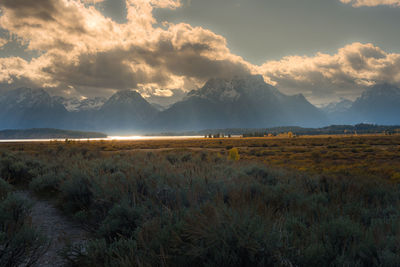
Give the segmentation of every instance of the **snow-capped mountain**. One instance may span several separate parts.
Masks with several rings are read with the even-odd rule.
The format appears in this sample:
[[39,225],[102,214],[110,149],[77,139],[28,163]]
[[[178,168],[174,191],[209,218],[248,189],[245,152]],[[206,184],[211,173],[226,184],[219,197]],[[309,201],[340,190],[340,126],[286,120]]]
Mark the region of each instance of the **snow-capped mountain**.
[[392,125],[396,124],[400,124],[400,88],[396,86],[389,84],[378,84],[365,90],[361,97],[356,100],[349,111],[349,115],[354,116],[353,121],[374,123],[381,124]]
[[368,89],[353,103],[347,99],[327,106],[324,111],[315,107],[302,94],[290,96],[283,94],[276,88],[264,82],[262,76],[249,76],[230,79],[211,79],[202,88],[190,92],[185,98],[166,109],[161,111],[156,108],[135,91],[120,91],[110,97],[106,102],[104,98],[98,98],[81,100],[58,97],[51,97],[46,91],[39,89],[22,88],[6,92],[0,95],[0,129],[43,128],[55,128],[81,130],[98,130],[108,132],[137,131],[170,131],[193,130],[216,128],[261,128],[277,126],[302,126],[311,127],[332,124],[354,124],[362,122],[381,124],[400,124],[400,88],[389,84],[377,85]]
[[206,99],[213,101],[226,102],[239,100],[238,99],[243,96],[249,96],[255,98],[260,97],[264,97],[272,95],[279,98],[283,96],[275,87],[266,83],[261,75],[254,75],[244,78],[236,77],[230,80],[221,79],[217,78],[210,79],[201,89],[190,91],[185,99],[186,100],[192,97],[196,97]]
[[13,128],[18,129],[22,128],[43,127],[56,127],[63,128],[63,124],[67,121],[67,117],[68,113],[64,106],[53,99],[47,92],[42,89],[18,88],[20,89],[11,90],[0,96],[0,128],[4,129],[9,128]]
[[[341,100],[337,102],[333,102],[321,108],[321,109],[326,115],[328,119],[329,124],[335,124],[354,123],[352,122],[351,121],[351,116],[349,116],[349,111],[354,103],[350,100],[346,99],[341,99]],[[353,122],[356,123],[358,122]]]
[[274,87],[264,82],[262,76],[257,76],[237,77],[229,80],[223,79],[210,79],[201,89],[190,92],[184,100],[177,103],[165,111],[160,113],[152,127],[158,127],[164,130],[187,130],[213,128],[247,128],[268,127],[286,125],[313,126],[322,125],[324,121],[324,116],[321,111],[307,101],[303,95],[288,96],[281,93]]
[[59,103],[50,97],[48,93],[42,89],[19,88],[14,90],[9,91],[4,94],[0,96],[0,102],[2,110],[10,110],[20,108],[43,108],[45,107],[50,108],[55,107],[59,107]]
[[87,111],[96,110],[100,109],[107,100],[107,99],[103,97],[87,98],[83,99],[73,98],[67,98],[59,96],[54,96],[56,97],[53,97],[56,101],[62,104],[68,111],[72,112]]
[[111,96],[101,107],[95,114],[95,121],[105,129],[112,129],[113,131],[120,130],[136,130],[141,129],[153,119],[158,112],[158,110],[145,100],[138,92],[126,90],[127,91],[120,91]]
[[329,104],[323,107],[322,108],[323,111],[328,114],[342,113],[346,112],[352,107],[353,103],[353,101],[346,99],[342,98],[340,101],[336,102],[329,103]]

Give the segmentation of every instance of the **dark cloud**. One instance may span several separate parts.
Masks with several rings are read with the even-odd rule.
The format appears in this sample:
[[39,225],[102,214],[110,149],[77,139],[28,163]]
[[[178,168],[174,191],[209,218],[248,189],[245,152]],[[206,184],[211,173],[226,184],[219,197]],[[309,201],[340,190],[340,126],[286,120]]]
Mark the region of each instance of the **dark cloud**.
[[35,17],[44,21],[54,21],[54,16],[57,16],[58,10],[55,5],[56,1],[50,0],[2,0],[0,3],[0,7],[8,10],[12,10],[15,17],[23,18],[30,17]]
[[354,7],[361,7],[365,6],[370,7],[380,6],[384,5],[396,7],[400,7],[400,0],[340,0],[341,2],[346,4],[350,4]]
[[127,0],[127,23],[120,24],[106,17],[92,5],[85,4],[77,0],[5,0],[0,3],[1,11],[0,26],[26,43],[28,50],[41,52],[37,57],[27,60],[18,57],[10,58],[0,58],[0,83],[41,87],[47,88],[54,94],[107,95],[117,90],[136,89],[151,98],[181,97],[181,93],[200,87],[206,80],[216,77],[229,78],[237,75],[262,74],[265,80],[278,86],[286,92],[292,94],[303,93],[312,100],[317,102],[324,98],[354,97],[358,95],[364,86],[383,81],[400,84],[400,54],[390,54],[371,44],[354,43],[343,48],[333,55],[319,53],[312,57],[291,56],[277,61],[270,61],[261,66],[253,65],[231,52],[228,48],[225,38],[201,27],[194,27],[185,23],[173,24],[164,23],[162,27],[157,25],[152,13],[154,8],[178,8],[181,2],[170,0]]

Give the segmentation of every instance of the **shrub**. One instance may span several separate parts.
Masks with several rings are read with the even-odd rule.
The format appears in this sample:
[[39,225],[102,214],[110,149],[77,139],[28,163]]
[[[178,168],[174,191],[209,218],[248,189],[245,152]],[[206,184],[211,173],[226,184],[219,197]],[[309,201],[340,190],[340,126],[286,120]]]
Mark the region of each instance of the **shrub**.
[[38,176],[38,177],[33,179],[30,184],[30,189],[36,192],[37,193],[47,194],[51,194],[55,192],[58,192],[59,190],[60,185],[63,179],[59,176],[54,173],[46,173],[46,174]]
[[64,251],[63,256],[70,262],[72,266],[88,267],[97,266],[111,267],[118,266],[150,266],[149,264],[140,260],[137,251],[137,242],[132,239],[121,239],[114,241],[116,242],[109,243],[104,239],[96,239],[88,242],[85,247],[77,246],[69,247]]
[[22,161],[10,155],[3,157],[0,162],[0,168],[1,166],[0,174],[2,177],[12,182],[13,183],[19,183],[22,181],[29,181],[31,177],[28,166]]
[[171,164],[173,165],[178,162],[178,157],[176,155],[172,154],[167,154],[166,158],[170,163]]
[[261,183],[270,185],[274,185],[276,184],[278,180],[277,178],[281,176],[281,174],[274,171],[268,169],[264,166],[256,165],[248,167],[245,168],[245,173],[250,176],[255,178],[261,182]]
[[79,211],[87,211],[92,203],[92,198],[91,183],[89,177],[84,173],[76,170],[72,172],[71,176],[66,178],[66,180],[62,183],[60,188],[62,201],[61,205],[64,210],[71,213],[75,213]]
[[181,162],[187,162],[191,160],[192,160],[192,154],[188,153],[189,154],[185,154],[183,157],[182,155]]
[[35,264],[45,252],[47,247],[47,241],[37,231],[28,224],[29,220],[29,208],[28,203],[16,194],[9,194],[0,204],[0,266],[31,266]]
[[183,243],[180,248],[180,252],[185,258],[187,266],[191,265],[196,266],[271,266],[280,264],[280,251],[282,244],[279,239],[279,234],[268,221],[251,212],[243,212],[222,206],[215,208],[206,206],[207,212],[191,214],[187,218],[182,235],[183,239]]
[[239,152],[237,148],[233,148],[229,150],[228,159],[236,161],[238,161],[240,158]]
[[105,219],[102,223],[99,229],[99,234],[103,237],[110,241],[123,237],[127,238],[131,237],[138,226],[142,211],[139,207],[133,207],[125,201],[120,204],[116,204],[108,213],[107,217]]
[[20,154],[7,154],[3,154],[0,160],[0,176],[8,181],[13,184],[18,184],[30,182],[31,179],[43,171],[43,166],[39,161],[24,157]]
[[12,186],[4,180],[0,178],[0,201],[6,198],[9,193],[11,192],[12,188]]

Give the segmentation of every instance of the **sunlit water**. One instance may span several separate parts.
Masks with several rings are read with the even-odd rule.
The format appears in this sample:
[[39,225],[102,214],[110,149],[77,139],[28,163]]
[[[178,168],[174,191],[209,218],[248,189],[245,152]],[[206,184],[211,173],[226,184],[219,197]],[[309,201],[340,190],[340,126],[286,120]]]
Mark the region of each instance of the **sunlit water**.
[[[153,140],[172,140],[193,139],[197,139],[204,138],[204,136],[109,136],[106,138],[90,138],[78,139],[68,138],[68,140],[73,141],[114,141],[112,140],[121,141],[130,141]],[[64,138],[62,139],[12,139],[0,140],[0,143],[13,142],[40,142],[61,141],[65,141],[66,139]]]

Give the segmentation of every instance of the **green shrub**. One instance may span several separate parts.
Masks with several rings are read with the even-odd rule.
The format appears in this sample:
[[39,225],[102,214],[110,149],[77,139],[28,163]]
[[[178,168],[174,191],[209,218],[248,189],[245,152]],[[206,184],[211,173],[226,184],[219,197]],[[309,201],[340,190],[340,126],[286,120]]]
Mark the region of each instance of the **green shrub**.
[[231,208],[223,207],[219,207],[215,209],[211,207],[206,207],[207,213],[190,214],[187,219],[182,235],[183,239],[183,243],[180,248],[180,252],[185,258],[187,266],[191,265],[196,266],[270,266],[277,265],[282,261],[280,251],[283,247],[283,243],[279,236],[279,233],[270,222],[251,212],[240,212]]
[[13,194],[9,194],[0,204],[0,266],[31,266],[35,264],[45,252],[47,247],[47,241],[36,230],[29,225],[29,206],[27,202],[17,195]]
[[183,155],[181,159],[181,162],[187,162],[191,160],[192,160],[192,154],[190,153]]
[[87,267],[97,266],[112,267],[119,266],[123,267],[142,266],[151,266],[147,263],[141,261],[137,252],[137,242],[132,239],[119,239],[112,243],[107,243],[105,239],[96,239],[88,242],[88,244],[84,247],[78,246],[67,248],[63,253],[65,258],[70,262],[72,266]]
[[54,173],[47,173],[43,175],[41,175],[33,179],[30,184],[30,189],[37,193],[46,194],[52,194],[59,191],[59,188],[61,183],[63,179],[58,175]]
[[1,156],[0,163],[0,177],[8,181],[13,184],[18,184],[29,183],[31,179],[39,174],[43,171],[43,165],[38,161],[27,157],[20,154],[12,154],[6,153]]
[[176,155],[172,154],[168,154],[167,153],[166,158],[169,162],[169,163],[173,165],[178,162],[178,157]]
[[[43,164],[26,156],[8,153],[5,157],[13,160],[1,165],[1,170],[9,176],[2,176],[7,182],[12,172],[14,177],[23,176],[17,165],[5,168],[19,162],[27,168],[26,177],[32,177],[31,188],[37,192],[56,190],[62,207],[71,215],[90,225],[94,238],[86,244],[70,249],[66,256],[75,266],[260,266],[400,266],[400,187],[389,179],[394,171],[385,171],[383,179],[376,179],[379,175],[361,171],[357,176],[344,167],[332,174],[325,172],[324,159],[329,159],[329,152],[307,152],[308,164],[319,163],[321,175],[317,176],[273,169],[266,165],[249,163],[246,158],[278,151],[256,149],[245,154],[243,160],[236,163],[227,159],[224,143],[221,147],[223,152],[178,150],[169,152],[150,152],[92,153],[92,147],[83,157],[81,153],[75,153],[70,158],[70,149],[60,150],[56,156],[40,154]],[[0,190],[6,199],[10,191],[8,184],[0,180]],[[271,149],[278,145],[268,144]]]
[[127,238],[131,237],[138,226],[139,225],[139,221],[143,212],[141,208],[137,207],[133,207],[125,201],[120,204],[117,204],[109,211],[107,216],[100,226],[98,233],[109,241],[117,239],[122,237]]
[[11,192],[12,188],[12,186],[4,180],[1,177],[0,180],[0,201],[6,198],[9,193]]
[[65,181],[61,185],[60,189],[61,193],[61,205],[64,210],[70,213],[75,213],[79,211],[87,211],[92,203],[93,198],[93,194],[91,190],[91,185],[90,178],[85,173],[75,170],[74,170],[69,178],[68,176]]
[[244,170],[246,174],[255,178],[261,182],[261,183],[271,185],[275,185],[278,181],[278,177],[281,177],[282,175],[281,173],[277,173],[277,171],[275,171],[271,170],[264,166],[256,165],[252,166],[250,166],[245,168],[245,170]]

